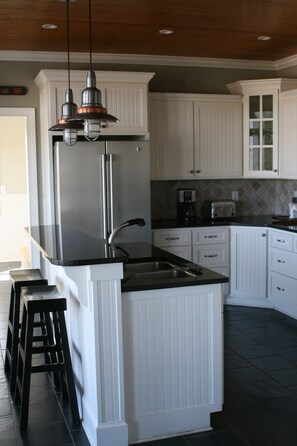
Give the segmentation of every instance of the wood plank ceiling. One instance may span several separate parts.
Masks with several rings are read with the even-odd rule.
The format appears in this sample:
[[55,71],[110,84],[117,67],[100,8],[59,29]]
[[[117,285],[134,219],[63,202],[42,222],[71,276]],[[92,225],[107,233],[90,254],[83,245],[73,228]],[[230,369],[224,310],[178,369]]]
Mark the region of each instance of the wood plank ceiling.
[[[131,0],[92,0],[92,10],[93,52],[101,53],[202,57],[273,61],[297,54],[297,0]],[[66,5],[60,0],[0,0],[0,51],[39,51],[62,52],[66,51]],[[77,0],[70,4],[71,52],[88,52],[88,0]],[[59,28],[52,30],[45,30],[41,26],[46,23],[56,24]],[[170,29],[175,32],[171,35],[159,35],[159,29]],[[258,37],[263,35],[272,37],[267,41],[258,41]]]

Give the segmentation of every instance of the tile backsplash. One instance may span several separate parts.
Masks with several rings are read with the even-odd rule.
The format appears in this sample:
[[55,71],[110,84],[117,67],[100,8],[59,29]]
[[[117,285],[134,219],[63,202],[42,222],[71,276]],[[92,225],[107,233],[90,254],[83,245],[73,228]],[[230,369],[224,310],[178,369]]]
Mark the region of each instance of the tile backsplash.
[[232,199],[232,191],[238,191],[237,214],[241,216],[266,215],[277,214],[288,215],[288,206],[291,201],[295,191],[297,191],[297,180],[287,180],[269,179],[265,180],[257,179],[238,179],[226,180],[194,180],[164,181],[151,181],[152,219],[165,218],[176,218],[177,198],[177,189],[196,189],[196,206],[197,216],[199,216],[203,200]]

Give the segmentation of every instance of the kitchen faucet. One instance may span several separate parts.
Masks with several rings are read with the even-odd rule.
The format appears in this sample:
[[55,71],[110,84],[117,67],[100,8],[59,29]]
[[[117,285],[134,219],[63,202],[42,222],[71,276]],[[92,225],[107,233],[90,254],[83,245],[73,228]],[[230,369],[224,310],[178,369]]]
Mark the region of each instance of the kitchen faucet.
[[114,228],[110,235],[108,239],[108,243],[111,247],[113,244],[113,242],[116,235],[120,230],[126,227],[134,225],[143,226],[145,225],[145,223],[144,219],[140,218],[135,218],[137,219],[132,219],[120,224]]

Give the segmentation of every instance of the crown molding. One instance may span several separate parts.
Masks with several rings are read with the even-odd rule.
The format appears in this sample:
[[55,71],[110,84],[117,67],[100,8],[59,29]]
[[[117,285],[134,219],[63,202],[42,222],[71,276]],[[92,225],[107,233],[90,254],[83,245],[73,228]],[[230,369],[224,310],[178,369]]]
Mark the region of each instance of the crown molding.
[[[190,57],[181,57],[150,55],[128,54],[118,54],[95,53],[91,55],[94,63],[125,64],[176,66],[202,67],[225,68],[242,69],[265,70],[270,70],[274,71],[281,68],[275,68],[279,62],[255,60],[229,59]],[[18,61],[41,62],[67,62],[67,52],[54,52],[0,51],[0,61]],[[71,63],[89,63],[89,53],[71,53]],[[292,64],[297,64],[297,55],[292,58],[283,59],[288,65],[292,59]]]
[[[151,65],[201,67],[226,68],[240,69],[263,70],[277,71],[297,65],[297,55],[274,61],[232,59],[204,58],[198,57],[181,57],[150,55],[128,54],[119,54],[93,53],[92,58],[94,63],[122,64],[141,65]],[[0,51],[0,61],[18,61],[41,62],[67,62],[67,52],[54,52]],[[71,53],[71,63],[89,63],[89,53]]]
[[281,70],[283,69],[292,67],[297,65],[297,55],[295,55],[276,61],[275,64],[276,70]]

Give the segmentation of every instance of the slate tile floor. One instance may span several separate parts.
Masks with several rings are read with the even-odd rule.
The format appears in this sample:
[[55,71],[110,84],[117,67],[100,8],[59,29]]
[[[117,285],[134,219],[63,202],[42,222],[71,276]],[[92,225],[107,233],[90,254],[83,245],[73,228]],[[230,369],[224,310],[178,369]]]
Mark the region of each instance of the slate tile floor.
[[[213,431],[197,434],[193,434],[143,443],[143,446],[297,446],[297,321],[274,310],[234,306],[225,306],[225,401],[223,411],[212,415]],[[1,281],[0,269],[0,333],[2,354],[0,360],[0,446],[85,446],[89,444],[82,428],[73,426],[71,422],[71,415],[68,405],[53,390],[46,375],[40,374],[33,376],[30,404],[29,427],[26,433],[21,434],[18,428],[18,412],[11,402],[4,373],[3,365],[8,307],[9,285],[7,281]]]

